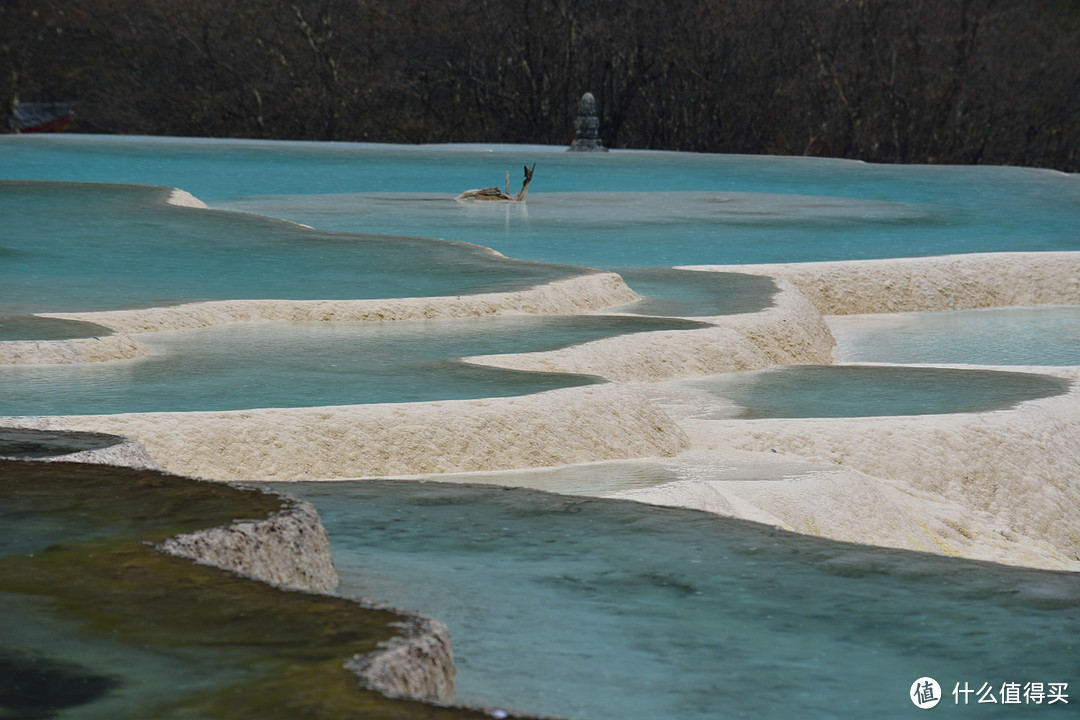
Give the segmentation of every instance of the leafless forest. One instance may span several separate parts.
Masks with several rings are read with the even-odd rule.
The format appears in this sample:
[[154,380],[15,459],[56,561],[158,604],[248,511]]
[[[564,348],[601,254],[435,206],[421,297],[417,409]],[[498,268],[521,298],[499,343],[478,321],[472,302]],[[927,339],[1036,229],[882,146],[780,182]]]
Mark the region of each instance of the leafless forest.
[[3,0],[0,4],[0,98],[7,116],[17,102],[70,101],[78,103],[71,130],[87,132],[402,142],[482,141],[569,144],[577,100],[584,91],[594,92],[599,104],[605,146],[850,157],[872,161],[1016,164],[1080,171],[1080,0],[152,0]]

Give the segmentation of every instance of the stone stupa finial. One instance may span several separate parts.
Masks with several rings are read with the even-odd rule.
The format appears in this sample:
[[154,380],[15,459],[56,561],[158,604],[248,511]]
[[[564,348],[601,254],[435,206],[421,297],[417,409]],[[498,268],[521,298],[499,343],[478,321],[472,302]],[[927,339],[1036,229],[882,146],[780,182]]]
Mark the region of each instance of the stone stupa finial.
[[596,101],[592,93],[586,92],[579,101],[578,112],[574,125],[574,138],[568,150],[581,152],[596,151],[607,151],[599,139],[599,119]]

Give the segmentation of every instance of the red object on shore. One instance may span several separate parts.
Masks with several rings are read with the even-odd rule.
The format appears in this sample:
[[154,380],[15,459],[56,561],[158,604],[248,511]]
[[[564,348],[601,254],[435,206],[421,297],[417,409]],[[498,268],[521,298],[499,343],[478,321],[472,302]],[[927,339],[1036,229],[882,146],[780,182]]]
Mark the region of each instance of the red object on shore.
[[21,127],[16,132],[27,134],[28,133],[62,132],[67,130],[70,120],[70,116],[65,116],[31,126]]
[[9,120],[10,128],[17,133],[35,133],[62,132],[67,130],[72,116],[74,103],[24,103],[16,106]]

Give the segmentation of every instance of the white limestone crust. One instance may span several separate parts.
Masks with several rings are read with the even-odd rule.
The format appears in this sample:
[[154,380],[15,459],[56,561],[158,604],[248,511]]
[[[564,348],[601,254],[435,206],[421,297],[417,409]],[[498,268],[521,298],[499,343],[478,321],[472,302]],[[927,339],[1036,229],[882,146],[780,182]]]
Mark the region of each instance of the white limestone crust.
[[874,260],[731,266],[689,266],[685,269],[749,273],[789,280],[823,315],[837,315],[966,309],[983,307],[1080,304],[1080,252],[1004,252]]
[[239,322],[276,321],[335,321],[406,320],[461,317],[475,317],[505,314],[583,314],[639,299],[618,274],[597,272],[569,278],[518,291],[437,297],[372,299],[368,300],[286,300],[264,299],[211,301],[141,309],[76,313],[54,313],[41,316],[94,322],[122,333],[138,333],[206,327]]

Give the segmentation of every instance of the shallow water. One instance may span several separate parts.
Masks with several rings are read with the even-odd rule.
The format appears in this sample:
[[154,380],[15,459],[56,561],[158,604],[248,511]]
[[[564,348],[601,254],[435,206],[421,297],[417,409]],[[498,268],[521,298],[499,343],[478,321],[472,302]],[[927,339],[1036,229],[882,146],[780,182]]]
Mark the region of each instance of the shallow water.
[[546,350],[618,334],[706,327],[700,323],[681,319],[617,316],[514,316],[414,321],[358,322],[248,323],[144,335],[139,339],[153,350],[151,357],[105,363],[0,366],[0,415],[56,415],[170,411],[200,411],[447,400],[520,395],[598,382],[594,376],[519,371],[462,363],[462,356]]
[[533,712],[599,720],[654,720],[658,718],[832,718],[903,717],[920,713],[906,696],[918,677],[934,676],[944,688],[946,711],[972,717],[1018,717],[1017,710],[988,705],[955,707],[951,693],[954,684],[1076,680],[1080,632],[1080,578],[1073,574],[1044,572],[824,541],[707,514],[621,502],[488,487],[380,481],[286,485],[282,489],[314,502],[330,533],[343,590],[379,598],[439,616],[450,624],[459,663],[458,691],[461,701],[496,703]]
[[[1080,177],[1050,171],[1020,168],[876,165],[843,160],[656,152],[566,153],[565,148],[537,146],[384,146],[343,143],[305,143],[86,136],[0,138],[0,178],[133,183],[180,187],[215,207],[237,209],[302,222],[324,230],[430,236],[479,243],[515,258],[607,268],[897,257],[985,251],[1080,249]],[[456,203],[451,198],[465,189],[503,183],[508,170],[512,191],[520,184],[520,166],[536,162],[537,170],[526,205]]]
[[681,386],[703,390],[738,405],[737,417],[748,419],[762,418],[851,417],[911,415],[981,412],[1010,408],[1021,402],[1062,394],[1071,386],[1069,380],[1040,374],[989,370],[894,366],[831,365],[827,366],[782,366],[760,371],[727,374],[676,383]]
[[771,278],[740,273],[720,272],[700,272],[667,268],[620,268],[616,270],[630,287],[644,299],[608,310],[612,312],[623,312],[647,315],[684,317],[705,317],[757,312],[772,306],[772,299],[778,289]]
[[996,365],[1034,365],[1065,366],[1080,365],[1080,306],[1047,306],[1043,307],[1014,307],[901,314],[858,319],[838,318],[831,322],[838,345],[834,354],[838,362],[957,363]]
[[582,273],[581,269],[501,258],[482,247],[416,238],[326,232],[251,214],[178,207],[164,203],[170,192],[166,188],[96,184],[18,183],[0,181],[0,215],[5,218],[0,238],[0,311],[12,313],[110,309],[217,299],[352,299],[458,295],[521,289]]
[[[242,210],[258,216],[146,205],[160,189],[76,186],[43,193],[33,231],[59,243],[43,248],[33,234],[20,238],[0,227],[0,313],[90,309],[221,297],[381,297],[507,288],[506,279],[492,277],[492,264],[511,268],[509,283],[543,281],[575,270],[493,260],[488,252],[461,244],[354,235],[430,236],[485,245],[514,258],[627,270],[630,283],[652,298],[634,308],[621,309],[654,314],[718,314],[767,302],[771,289],[722,299],[676,272],[650,269],[679,264],[748,263],[927,255],[998,250],[1080,250],[1080,177],[1020,168],[879,166],[825,159],[612,152],[601,155],[568,154],[561,147],[420,147],[89,137],[0,137],[0,178],[182,187],[219,210]],[[287,486],[320,505],[334,542],[346,590],[417,608],[449,621],[462,670],[459,678],[462,701],[505,703],[536,711],[599,719],[753,717],[890,718],[918,712],[906,697],[913,679],[930,674],[941,682],[950,706],[953,682],[1076,682],[1079,590],[1076,577],[842,545],[682,511],[496,489],[389,483]],[[192,364],[192,373],[168,365],[176,356],[112,364],[105,392],[86,400],[84,412],[133,406],[130,378],[165,362],[155,381],[175,395],[203,385],[244,386],[245,364],[281,359],[268,384],[276,394],[297,384],[297,356],[307,363],[302,372],[322,388],[295,402],[355,402],[341,391],[342,374],[324,372],[327,362],[364,364],[356,351],[325,355],[311,336],[269,337],[248,346],[227,340],[237,327],[210,343],[232,363],[220,374]],[[504,171],[537,161],[537,176],[526,205],[469,205],[451,199],[463,189],[501,183]],[[125,656],[129,673],[142,668],[141,655],[74,643],[51,650],[81,661],[86,672],[104,656]],[[446,367],[416,375],[415,388],[384,379],[392,401],[423,398],[429,387],[451,385]],[[956,412],[954,385],[917,383],[916,390],[934,389],[921,399],[945,412]],[[857,401],[843,413],[864,412],[882,401],[859,393],[862,383],[827,383],[832,401],[854,387]],[[611,489],[663,480],[647,470],[627,480],[619,472],[596,478],[593,487]],[[56,630],[48,614],[42,623],[20,622],[1,612],[13,629],[4,638]],[[1015,709],[988,705],[948,709],[972,717],[1016,717]],[[0,183],[0,202],[17,211],[27,202],[13,183]],[[373,246],[403,250],[388,266],[365,264]],[[1001,376],[975,378],[968,390],[984,401]],[[74,387],[93,387],[87,376],[59,385],[43,395],[75,396]],[[187,693],[187,676],[166,670],[171,692]],[[1032,387],[1003,400],[998,394],[989,406],[1030,398]],[[559,479],[559,490],[571,491],[580,479]],[[268,219],[268,217],[316,225],[317,231]],[[1060,714],[1061,706],[1037,709],[1040,717]]]
[[[433,236],[466,239],[494,248],[510,256],[550,262],[562,260],[592,267],[660,266],[686,264],[776,262],[789,259],[814,260],[928,254],[927,241],[949,243],[949,223],[966,224],[958,210],[887,201],[719,190],[710,192],[664,188],[652,193],[636,191],[530,192],[527,204],[447,204],[444,197],[416,194],[379,194],[249,198],[221,202],[222,207],[279,216],[321,227],[340,229],[370,227],[386,233],[409,232]],[[642,154],[637,162],[645,186],[654,168],[649,154]]]

